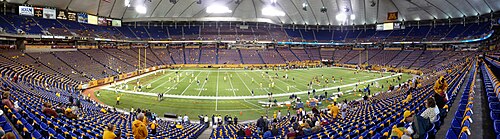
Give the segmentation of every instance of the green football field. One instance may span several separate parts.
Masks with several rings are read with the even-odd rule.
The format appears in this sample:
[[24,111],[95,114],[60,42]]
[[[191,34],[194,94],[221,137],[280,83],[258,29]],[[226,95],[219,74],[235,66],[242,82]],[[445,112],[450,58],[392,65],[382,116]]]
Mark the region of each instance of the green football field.
[[[251,120],[256,119],[261,115],[271,114],[280,109],[284,115],[288,112],[286,107],[277,107],[269,108],[263,106],[269,102],[268,93],[273,93],[273,101],[284,102],[289,101],[290,94],[296,94],[305,102],[308,98],[307,92],[313,89],[317,90],[316,95],[324,95],[325,91],[330,95],[337,96],[339,87],[343,94],[338,100],[348,100],[359,99],[363,93],[353,91],[359,82],[358,89],[364,89],[369,83],[372,94],[381,90],[383,85],[385,91],[389,85],[395,85],[400,83],[396,80],[400,75],[402,78],[401,82],[411,79],[412,75],[404,74],[385,73],[361,71],[356,73],[355,70],[340,68],[309,68],[311,69],[287,70],[255,70],[233,69],[186,69],[164,70],[158,71],[124,81],[120,84],[102,88],[99,92],[97,98],[105,104],[126,110],[130,110],[131,107],[145,109],[149,109],[161,116],[164,113],[186,114],[193,120],[197,120],[197,116],[201,114],[206,115],[218,114],[223,115],[229,114],[237,117],[241,120]],[[122,95],[120,105],[115,105],[117,94]],[[165,97],[161,102],[157,98],[158,93],[165,93]],[[334,75],[335,82],[331,79]],[[307,86],[312,82],[312,87]],[[142,86],[140,91],[138,85]],[[322,107],[326,106],[324,101]],[[290,112],[294,115],[294,110]]]

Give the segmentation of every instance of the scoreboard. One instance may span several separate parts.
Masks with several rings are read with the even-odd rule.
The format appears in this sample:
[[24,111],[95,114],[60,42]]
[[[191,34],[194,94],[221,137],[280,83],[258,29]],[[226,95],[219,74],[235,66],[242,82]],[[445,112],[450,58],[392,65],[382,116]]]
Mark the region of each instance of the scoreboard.
[[396,30],[405,29],[405,27],[401,24],[403,23],[397,22],[388,22],[390,23],[386,23],[378,24],[376,25],[376,29],[377,31],[392,30]]

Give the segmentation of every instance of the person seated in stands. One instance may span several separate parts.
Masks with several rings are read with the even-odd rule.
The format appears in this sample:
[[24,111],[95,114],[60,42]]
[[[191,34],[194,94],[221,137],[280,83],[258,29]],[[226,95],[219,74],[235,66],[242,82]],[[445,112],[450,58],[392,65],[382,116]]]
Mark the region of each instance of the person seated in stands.
[[73,113],[72,109],[68,107],[65,111],[64,114],[67,118],[72,119],[77,119],[78,118],[76,114]]
[[16,137],[14,133],[10,132],[7,133],[0,138],[2,139],[16,139]]
[[8,92],[4,92],[2,96],[2,104],[8,107],[9,109],[18,111],[15,107],[11,100],[10,99],[10,93]]
[[286,138],[289,139],[295,139],[296,135],[295,130],[291,127],[289,128],[288,129],[288,133],[286,134]]
[[411,90],[410,90],[406,92],[407,94],[406,100],[405,98],[402,102],[403,103],[410,103],[408,102],[412,99],[412,95]]
[[402,122],[394,126],[392,130],[391,136],[394,136],[400,138],[410,138],[417,139],[423,137],[427,132],[431,126],[432,124],[429,120],[419,115],[415,115],[411,112],[407,110],[403,113],[404,118]]
[[243,131],[243,128],[240,128],[237,133],[237,137],[245,137],[246,135],[245,136],[245,131]]
[[183,129],[183,125],[181,123],[177,123],[176,125],[176,129],[178,129],[182,130]]
[[319,121],[316,121],[316,123],[311,129],[311,131],[312,133],[316,133],[322,130],[320,129],[322,128],[320,124],[319,125]]
[[304,122],[302,128],[303,133],[304,131],[304,135],[310,135],[312,133],[310,125],[309,126],[308,122]]
[[152,121],[154,122],[151,122],[150,128],[153,135],[156,135],[157,131],[158,123],[157,125],[156,120]]
[[441,109],[446,105],[446,104],[448,100],[446,92],[448,85],[446,81],[443,76],[439,76],[441,77],[438,80],[437,79],[433,88],[435,93],[434,96],[436,104],[440,110]]
[[245,126],[245,135],[246,137],[250,137],[252,134],[252,132],[250,128],[247,127],[249,126]]
[[421,113],[421,116],[428,119],[432,122],[434,122],[435,121],[437,116],[440,112],[438,108],[436,107],[436,103],[434,99],[434,98],[431,97],[429,98],[425,101],[426,106],[426,110],[425,111]]
[[118,136],[114,133],[116,129],[116,126],[110,123],[108,123],[105,130],[103,135],[103,139],[120,139],[121,131],[118,131]]
[[47,102],[43,104],[43,108],[42,113],[43,113],[48,116],[50,116],[56,118],[58,117],[58,115],[56,111],[52,109],[52,105],[49,103]]
[[0,137],[4,136],[5,134],[5,132],[1,126],[0,128]]
[[107,113],[107,111],[103,106],[100,111],[105,114]]
[[411,124],[408,128],[404,127],[407,125],[404,123],[409,123],[413,122],[413,114],[409,111],[405,111],[403,115],[404,115],[404,117],[403,122],[402,122],[398,124],[393,126],[392,128],[390,137],[396,137],[402,139],[411,139],[411,137],[414,132],[411,126]]
[[148,135],[148,131],[145,123],[143,123],[145,117],[144,113],[139,113],[136,120],[132,123],[132,129],[133,137],[136,139],[145,139]]
[[263,138],[265,139],[273,137],[273,136],[270,130],[269,130],[265,132],[264,131]]

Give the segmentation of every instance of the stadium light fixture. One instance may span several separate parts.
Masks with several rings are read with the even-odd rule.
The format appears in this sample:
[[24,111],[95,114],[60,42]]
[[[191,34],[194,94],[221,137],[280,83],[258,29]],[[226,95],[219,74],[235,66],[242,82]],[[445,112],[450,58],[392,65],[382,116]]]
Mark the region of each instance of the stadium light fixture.
[[135,7],[135,11],[140,14],[145,14],[147,12],[147,8],[146,7],[142,5],[139,5]]
[[130,7],[130,0],[125,0],[124,3],[126,7]]
[[275,8],[271,6],[269,6],[262,9],[262,14],[268,16],[285,16],[285,13],[282,11]]
[[338,21],[342,21],[340,22],[346,21],[347,17],[348,16],[344,13],[341,13],[336,15],[336,20]]
[[233,11],[228,8],[228,7],[220,5],[212,5],[208,7],[207,6],[206,12],[209,13],[230,13]]

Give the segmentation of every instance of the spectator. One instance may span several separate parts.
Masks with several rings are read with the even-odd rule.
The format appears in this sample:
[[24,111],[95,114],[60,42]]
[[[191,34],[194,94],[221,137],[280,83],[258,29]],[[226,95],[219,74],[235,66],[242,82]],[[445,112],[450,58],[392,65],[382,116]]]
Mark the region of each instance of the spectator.
[[252,132],[246,125],[245,128],[245,135],[246,137],[250,137],[252,133]]
[[189,123],[189,117],[185,114],[183,118],[183,123]]
[[333,120],[336,120],[338,115],[340,111],[338,105],[337,107],[337,102],[333,102],[335,103],[331,106],[330,107],[330,113],[332,116]]
[[155,120],[151,123],[150,127],[151,129],[152,134],[151,132],[151,134],[156,135],[157,131],[158,124],[157,124]]
[[434,88],[433,88],[435,93],[434,96],[436,104],[440,110],[441,109],[446,105],[447,101],[447,96],[445,92],[446,92],[448,85],[446,81],[442,75],[435,83]]
[[209,121],[209,119],[207,115],[204,116],[204,121],[205,125],[208,125],[209,123],[208,119]]
[[272,135],[275,137],[277,137],[279,134],[279,132],[275,125],[274,125],[271,130]]
[[46,102],[45,104],[44,102],[44,107],[42,111],[42,113],[46,114],[44,115],[50,116],[56,118],[58,117],[58,115],[56,111],[52,109],[52,105],[50,103]]
[[10,93],[8,92],[4,92],[2,96],[2,104],[5,105],[10,109],[15,110],[17,111],[14,105],[10,99]]
[[234,120],[234,124],[237,125],[238,123],[238,118],[235,116],[233,120]]
[[145,139],[148,135],[148,131],[145,124],[144,125],[143,121],[145,118],[144,114],[143,113],[139,113],[136,120],[132,123],[132,132],[135,139]]
[[183,129],[183,125],[181,123],[177,123],[176,126],[176,128],[182,130]]
[[[103,139],[120,139],[120,136],[115,135],[114,132],[116,130],[116,126],[110,123],[108,124],[107,124],[105,132],[104,130]],[[121,135],[121,131],[118,131],[118,135]]]
[[291,126],[288,130],[288,134],[287,132],[286,137],[288,139],[295,139],[296,135],[296,134],[293,128]]
[[273,136],[270,130],[269,130],[265,132],[264,131],[263,138],[265,139],[273,137]]
[[5,135],[3,135],[1,139],[16,139],[16,137],[14,133],[10,132],[6,133]]
[[72,109],[68,107],[65,111],[64,113],[67,118],[72,119],[77,119],[78,118],[76,114],[73,113]]
[[240,137],[245,137],[245,130],[244,132],[242,128],[240,128],[237,133],[237,136]]
[[425,102],[427,108],[423,113],[422,111],[421,116],[428,119],[432,122],[434,122],[435,121],[437,116],[439,113],[439,109],[437,109],[436,104],[434,98],[430,97],[431,98],[428,98]]
[[263,129],[265,125],[265,122],[262,115],[257,121],[256,126],[260,129],[262,130]]
[[0,137],[4,136],[5,134],[5,132],[1,126],[0,128]]

